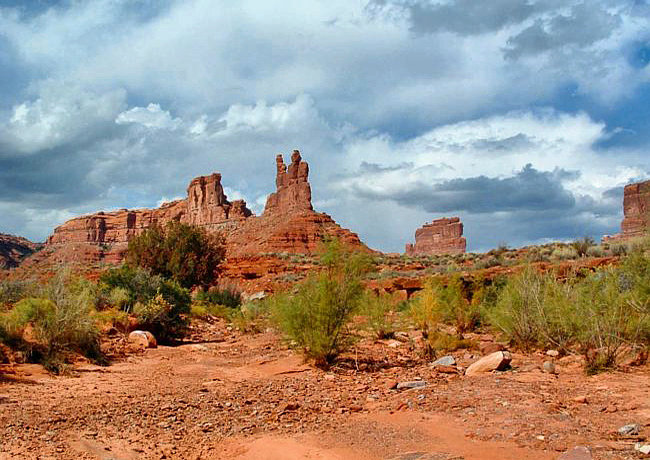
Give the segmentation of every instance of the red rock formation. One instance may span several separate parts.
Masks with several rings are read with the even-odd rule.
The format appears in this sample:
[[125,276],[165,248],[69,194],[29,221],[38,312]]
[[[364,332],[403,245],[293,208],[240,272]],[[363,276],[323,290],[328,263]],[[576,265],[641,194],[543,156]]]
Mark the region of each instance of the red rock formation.
[[280,154],[276,159],[277,171],[276,184],[277,190],[268,197],[264,213],[260,217],[253,216],[243,200],[228,202],[221,183],[221,175],[217,173],[193,179],[188,186],[186,199],[168,203],[157,209],[122,210],[106,213],[102,212],[73,219],[56,228],[47,241],[47,245],[52,247],[77,243],[87,243],[101,247],[104,254],[97,257],[112,262],[119,262],[130,239],[152,225],[175,221],[201,226],[210,231],[219,231],[225,235],[228,255],[241,256],[267,252],[314,253],[323,237],[333,236],[367,251],[356,234],[342,228],[326,214],[316,213],[313,209],[311,201],[311,189],[308,179],[309,168],[298,151],[293,151],[291,164],[286,167]]
[[307,163],[302,161],[299,151],[294,150],[291,159],[292,161],[288,168],[285,166],[282,155],[277,155],[276,160],[277,169],[276,182],[277,191],[268,196],[264,212],[265,216],[271,213],[281,214],[285,214],[298,211],[313,211],[311,200],[311,189],[308,179],[309,168]]
[[40,245],[32,242],[24,238],[16,236],[0,233],[0,269],[12,268],[18,266],[23,258],[28,256],[38,249]]
[[463,231],[463,225],[458,217],[444,218],[435,220],[417,230],[415,234],[415,244],[406,244],[406,255],[426,255],[449,254],[460,254],[465,252],[466,248],[466,239],[462,237]]
[[650,230],[650,181],[628,184],[624,189],[623,209],[624,213],[624,218],[621,224],[621,233],[613,236],[606,236],[603,241],[614,241],[643,236]]

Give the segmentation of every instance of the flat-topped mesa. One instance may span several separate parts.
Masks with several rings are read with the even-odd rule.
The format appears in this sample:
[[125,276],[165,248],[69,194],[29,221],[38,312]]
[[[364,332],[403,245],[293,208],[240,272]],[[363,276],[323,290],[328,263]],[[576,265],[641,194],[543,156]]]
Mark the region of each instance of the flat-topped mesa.
[[621,233],[613,236],[605,236],[602,241],[615,241],[644,236],[650,229],[650,180],[642,182],[629,184],[624,188],[623,206],[624,218],[621,224]]
[[406,244],[406,255],[428,255],[451,254],[461,254],[466,252],[466,240],[463,236],[463,225],[458,217],[438,219],[424,225],[415,232],[415,244]]
[[291,164],[287,167],[284,163],[283,157],[280,153],[276,158],[276,192],[269,195],[266,202],[264,214],[282,214],[293,213],[303,211],[313,211],[313,207],[311,201],[311,188],[308,180],[309,168],[307,163],[303,161],[298,150],[294,150],[291,157]]

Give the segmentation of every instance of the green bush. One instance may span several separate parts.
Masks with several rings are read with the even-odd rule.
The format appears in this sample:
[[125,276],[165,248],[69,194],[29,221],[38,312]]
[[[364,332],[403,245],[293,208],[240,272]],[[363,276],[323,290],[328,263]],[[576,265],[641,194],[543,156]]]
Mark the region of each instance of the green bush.
[[154,274],[173,279],[185,287],[190,288],[194,286],[210,286],[216,277],[218,267],[225,255],[225,247],[222,237],[208,232],[202,228],[173,221],[164,227],[152,226],[136,237],[129,241],[126,259],[128,265],[146,268]]
[[23,298],[33,296],[37,291],[37,287],[35,283],[31,281],[22,281],[4,280],[0,282],[0,310],[4,307],[11,306]]
[[[137,316],[140,327],[149,329],[160,342],[170,341],[182,335],[186,327],[191,304],[191,297],[188,289],[184,288],[177,282],[152,274],[143,268],[124,266],[118,268],[110,269],[103,273],[100,279],[100,285],[105,297],[116,302],[113,306],[119,307],[128,312],[132,312]],[[165,303],[160,302],[159,296]]]
[[557,260],[571,260],[577,258],[579,254],[573,247],[561,246],[562,247],[555,248],[552,252],[550,258]]
[[580,257],[586,256],[588,251],[595,243],[593,238],[586,236],[571,242],[571,246],[576,252]]
[[222,305],[227,307],[234,308],[241,306],[241,294],[235,287],[226,287],[220,288],[216,287],[212,287],[206,291],[202,290],[198,291],[195,296],[196,301],[218,305]]
[[350,337],[346,330],[346,326],[357,308],[363,293],[361,278],[369,270],[371,262],[367,255],[353,252],[338,241],[328,241],[320,258],[321,272],[309,278],[298,286],[295,292],[278,294],[271,298],[271,307],[275,322],[291,341],[301,348],[307,357],[314,359],[318,366],[328,366],[348,346]]
[[470,302],[464,297],[462,282],[459,276],[451,276],[446,286],[440,278],[433,278],[426,282],[424,289],[414,298],[411,304],[410,313],[417,326],[426,333],[435,329],[438,323],[443,322],[455,326],[460,334],[475,329],[480,323],[480,306]]
[[376,338],[381,339],[392,337],[397,328],[397,323],[398,319],[397,312],[401,303],[400,299],[395,294],[382,293],[378,294],[368,289],[364,294],[360,301],[360,307],[358,313],[364,317],[366,327]]
[[102,361],[102,356],[99,344],[99,335],[92,315],[93,306],[79,297],[78,301],[72,300],[73,296],[57,303],[50,298],[26,298],[19,301],[4,319],[5,328],[12,334],[19,335],[28,324],[32,325],[34,337],[44,349],[41,361],[49,370],[56,372],[62,371],[66,352],[73,351],[78,352],[96,361]]

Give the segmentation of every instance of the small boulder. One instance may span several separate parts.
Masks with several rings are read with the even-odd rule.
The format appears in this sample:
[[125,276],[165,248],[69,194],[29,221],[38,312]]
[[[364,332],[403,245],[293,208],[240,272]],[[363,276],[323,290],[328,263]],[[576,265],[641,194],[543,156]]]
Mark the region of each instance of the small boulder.
[[591,449],[583,446],[577,446],[572,449],[568,450],[558,457],[558,460],[592,460]]
[[442,357],[432,363],[432,366],[436,367],[437,366],[452,366],[456,364],[456,362],[453,356],[449,355]]
[[482,355],[488,355],[496,352],[505,350],[505,346],[503,344],[495,342],[484,342],[479,344],[479,349]]
[[555,364],[551,361],[545,361],[543,364],[543,371],[550,374],[556,374],[557,371],[556,368]]
[[618,433],[622,436],[638,436],[641,428],[639,424],[630,424],[623,426],[618,429]]
[[512,357],[510,353],[506,351],[498,351],[480,359],[469,366],[465,371],[465,375],[470,376],[491,372],[497,370],[503,370],[508,367],[512,359]]
[[128,339],[130,343],[143,348],[157,348],[157,342],[155,338],[151,332],[139,330],[135,330],[130,333]]
[[546,351],[546,355],[552,357],[558,357],[559,355],[559,351],[553,349]]
[[426,386],[426,382],[421,380],[417,381],[399,382],[396,387],[398,389],[407,389],[422,388]]

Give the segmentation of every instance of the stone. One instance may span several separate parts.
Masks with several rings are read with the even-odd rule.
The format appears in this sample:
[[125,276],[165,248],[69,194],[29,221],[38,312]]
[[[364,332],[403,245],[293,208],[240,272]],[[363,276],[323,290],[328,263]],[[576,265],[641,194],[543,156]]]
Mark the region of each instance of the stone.
[[309,167],[297,150],[292,153],[291,165],[285,165],[281,155],[276,158],[276,191],[268,196],[264,213],[260,216],[253,215],[243,200],[229,201],[224,191],[221,174],[214,173],[192,179],[187,188],[187,198],[166,203],[155,209],[120,210],[111,212],[100,212],[74,218],[57,227],[47,240],[46,247],[51,250],[51,262],[101,262],[119,264],[123,260],[129,241],[153,225],[164,225],[172,221],[203,227],[210,232],[218,232],[224,236],[228,258],[245,257],[266,253],[312,254],[317,252],[323,239],[336,238],[346,244],[362,251],[371,252],[360,240],[356,234],[339,226],[329,215],[314,211],[311,201],[311,187],[308,179]]
[[650,180],[647,181],[629,184],[624,188],[623,205],[624,218],[621,224],[621,233],[613,236],[607,236],[603,238],[603,242],[614,242],[644,236],[650,227]]
[[583,404],[587,404],[588,403],[588,399],[586,396],[582,395],[572,398],[575,403]]
[[545,361],[543,364],[543,371],[547,373],[554,374],[556,374],[556,368],[555,364],[551,361]]
[[484,342],[479,345],[479,348],[482,354],[485,355],[491,354],[498,351],[502,351],[505,350],[505,346],[502,344],[495,342]]
[[465,375],[470,376],[482,374],[498,370],[503,370],[508,367],[512,359],[512,357],[510,353],[506,351],[497,351],[480,359],[469,366],[465,371]]
[[618,433],[622,436],[638,436],[641,428],[639,424],[628,424],[623,426],[618,429]]
[[17,267],[23,259],[35,252],[41,245],[32,242],[22,237],[1,233],[0,234],[0,269],[7,269]]
[[129,342],[142,348],[157,348],[157,342],[155,338],[151,332],[139,330],[135,330],[130,333],[128,337]]
[[456,362],[453,356],[449,355],[448,355],[438,359],[432,363],[432,366],[452,366],[456,364]]
[[591,449],[587,447],[583,446],[577,446],[572,449],[568,450],[558,457],[558,460],[591,460],[592,458]]
[[548,350],[546,353],[547,356],[554,357],[558,357],[559,355],[559,351],[555,350]]
[[410,243],[406,245],[405,251],[407,255],[427,255],[450,254],[461,254],[466,252],[466,240],[463,236],[463,225],[458,217],[436,219],[429,223],[424,225],[415,232],[415,244]]
[[408,389],[423,388],[427,385],[425,381],[419,380],[415,381],[411,381],[403,382],[398,383],[396,387],[398,390],[401,389]]
[[644,445],[640,443],[636,443],[635,446],[635,450],[645,455],[650,455],[650,444],[648,444]]

